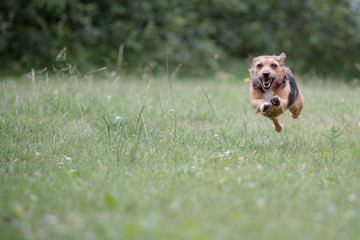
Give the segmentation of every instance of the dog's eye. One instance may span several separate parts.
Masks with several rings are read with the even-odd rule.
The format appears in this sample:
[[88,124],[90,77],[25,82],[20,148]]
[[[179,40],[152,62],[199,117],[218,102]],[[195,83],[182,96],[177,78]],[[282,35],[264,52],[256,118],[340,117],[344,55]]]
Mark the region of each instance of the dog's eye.
[[261,64],[257,64],[258,69],[259,68],[262,68],[264,66]]
[[276,68],[277,66],[277,64],[271,64],[272,69],[273,68]]

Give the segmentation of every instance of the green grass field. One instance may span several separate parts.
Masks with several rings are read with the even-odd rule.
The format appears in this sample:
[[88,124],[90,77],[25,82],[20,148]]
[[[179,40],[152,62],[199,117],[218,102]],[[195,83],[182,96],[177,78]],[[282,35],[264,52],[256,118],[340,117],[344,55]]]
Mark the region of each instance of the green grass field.
[[164,77],[155,78],[150,81],[133,78],[117,78],[110,76],[103,79],[75,78],[5,79],[1,80],[0,153],[0,239],[260,239],[360,239],[360,87],[335,81],[329,82],[317,78],[298,80],[305,99],[305,106],[299,120],[293,120],[288,112],[279,118],[285,127],[282,135],[275,132],[271,121],[254,112],[251,106],[247,84],[241,79],[172,79],[173,102],[170,93],[169,81]]

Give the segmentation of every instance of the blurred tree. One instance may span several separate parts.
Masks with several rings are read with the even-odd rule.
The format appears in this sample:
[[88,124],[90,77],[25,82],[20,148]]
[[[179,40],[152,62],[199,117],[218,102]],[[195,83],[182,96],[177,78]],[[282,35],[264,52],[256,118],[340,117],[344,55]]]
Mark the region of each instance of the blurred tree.
[[119,46],[124,43],[124,68],[133,70],[146,68],[150,71],[164,65],[165,57],[168,51],[172,65],[181,63],[183,72],[198,72],[202,69],[213,71],[219,62],[226,65],[231,61],[257,55],[286,53],[293,61],[295,69],[305,71],[316,71],[320,73],[332,73],[358,75],[355,63],[359,66],[360,34],[359,1],[353,0],[296,0],[292,1],[282,0],[273,1],[261,0],[254,1],[246,0],[122,0],[118,1],[106,0],[99,1],[89,0],[2,0],[0,4],[0,69],[7,72],[21,72],[33,68],[49,67],[54,63],[56,55],[62,48],[67,47],[68,58],[82,69],[86,70],[105,65],[111,68],[116,68]]

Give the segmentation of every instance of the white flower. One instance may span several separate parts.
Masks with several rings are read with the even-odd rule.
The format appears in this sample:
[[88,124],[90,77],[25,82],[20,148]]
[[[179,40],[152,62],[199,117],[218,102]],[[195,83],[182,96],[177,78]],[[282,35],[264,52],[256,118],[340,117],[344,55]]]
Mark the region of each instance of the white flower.
[[228,156],[233,153],[232,152],[232,151],[229,150],[225,152],[224,155],[224,156]]

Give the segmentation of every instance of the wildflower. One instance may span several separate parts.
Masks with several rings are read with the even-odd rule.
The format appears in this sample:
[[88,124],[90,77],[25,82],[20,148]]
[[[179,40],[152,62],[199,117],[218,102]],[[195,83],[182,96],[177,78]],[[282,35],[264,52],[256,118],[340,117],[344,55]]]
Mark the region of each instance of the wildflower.
[[61,163],[59,164],[64,164],[64,160],[68,161],[72,161],[72,158],[69,157],[65,155],[64,156],[61,160]]
[[215,154],[216,159],[218,157],[225,157],[230,155],[231,153],[232,155],[232,151],[229,150],[223,153],[224,154],[219,153]]
[[232,152],[232,151],[229,150],[225,152],[224,155],[224,156],[228,156],[233,153]]
[[240,164],[244,164],[244,159],[245,158],[241,157],[238,159]]
[[229,171],[231,169],[229,167],[225,167],[224,169],[225,171]]
[[257,171],[260,172],[262,170],[262,166],[260,165],[257,166]]
[[244,81],[246,83],[247,83],[251,80],[249,78],[245,78]]
[[285,170],[286,170],[286,164],[284,162],[282,165],[282,169]]
[[41,154],[38,152],[37,152],[33,155],[37,158],[40,157]]
[[120,116],[116,116],[116,120],[118,120],[122,118]]
[[39,171],[35,171],[34,174],[36,176],[40,176],[40,172]]

